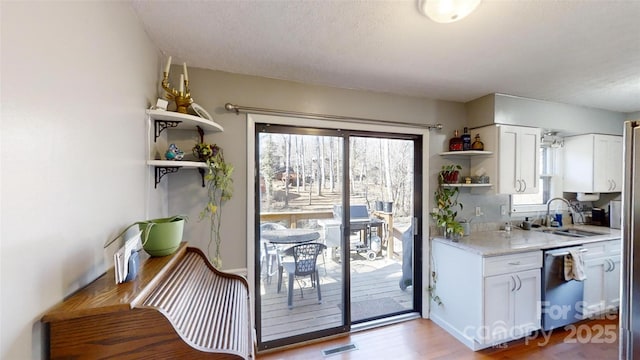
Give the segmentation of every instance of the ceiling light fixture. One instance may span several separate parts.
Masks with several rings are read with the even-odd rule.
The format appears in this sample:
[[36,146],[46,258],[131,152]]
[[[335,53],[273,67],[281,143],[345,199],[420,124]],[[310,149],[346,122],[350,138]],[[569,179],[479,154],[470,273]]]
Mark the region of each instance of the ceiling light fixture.
[[481,1],[482,0],[418,0],[418,5],[421,12],[432,20],[439,23],[448,23],[460,20],[467,16],[477,8]]

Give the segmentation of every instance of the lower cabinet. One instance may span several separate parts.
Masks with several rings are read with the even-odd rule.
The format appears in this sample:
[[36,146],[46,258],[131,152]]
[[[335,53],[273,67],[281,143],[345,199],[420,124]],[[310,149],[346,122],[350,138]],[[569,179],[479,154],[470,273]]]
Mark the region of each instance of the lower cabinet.
[[585,255],[585,268],[586,278],[584,281],[584,302],[583,311],[584,317],[592,317],[618,308],[620,303],[620,289],[621,273],[620,269],[621,253],[621,240],[611,240],[583,245],[588,250]]
[[540,328],[541,271],[536,269],[507,274],[485,277],[484,282],[484,316],[485,332],[483,342],[488,343],[502,342],[510,339],[522,337]]
[[456,247],[454,243],[443,240],[435,239],[432,243],[432,258],[430,319],[473,350],[478,350],[509,341],[521,338],[541,328],[540,319],[542,252],[537,250],[520,253],[487,257]]

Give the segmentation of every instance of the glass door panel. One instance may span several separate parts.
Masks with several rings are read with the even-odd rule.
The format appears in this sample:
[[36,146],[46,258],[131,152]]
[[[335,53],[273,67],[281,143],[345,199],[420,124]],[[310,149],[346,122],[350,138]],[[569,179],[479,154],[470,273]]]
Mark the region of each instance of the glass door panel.
[[414,175],[414,144],[412,140],[375,137],[360,137],[352,136],[349,141],[350,215],[349,229],[350,293],[350,321],[356,323],[377,319],[414,310],[414,300],[412,283],[413,275],[413,236],[411,225],[413,221]]
[[342,238],[341,221],[334,213],[343,203],[343,138],[334,131],[321,131],[279,126],[264,126],[258,125],[256,138],[256,161],[259,177],[256,203],[258,228],[256,245],[257,255],[256,278],[259,283],[258,310],[256,318],[260,348],[270,348],[317,337],[321,334],[339,333],[347,331],[344,313],[344,276],[343,266],[336,251],[341,248]]

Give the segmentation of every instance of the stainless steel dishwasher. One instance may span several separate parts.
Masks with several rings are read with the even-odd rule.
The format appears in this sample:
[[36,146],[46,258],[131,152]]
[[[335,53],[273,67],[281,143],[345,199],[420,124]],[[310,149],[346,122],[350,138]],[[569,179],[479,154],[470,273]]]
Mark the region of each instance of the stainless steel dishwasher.
[[574,246],[548,250],[544,251],[542,275],[542,326],[543,330],[549,330],[564,326],[582,320],[583,293],[584,281],[571,280],[567,281],[564,277],[564,257],[569,254],[569,249],[577,249],[582,252],[586,252],[586,250],[580,246]]

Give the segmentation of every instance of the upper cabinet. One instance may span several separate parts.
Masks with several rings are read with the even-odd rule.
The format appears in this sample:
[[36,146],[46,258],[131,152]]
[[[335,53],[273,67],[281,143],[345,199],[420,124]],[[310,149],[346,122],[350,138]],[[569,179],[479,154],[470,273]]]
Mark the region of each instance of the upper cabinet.
[[570,192],[600,192],[604,193],[621,191],[623,174],[622,167],[623,160],[622,137],[613,135],[588,134],[586,135],[574,136],[565,138],[564,159],[564,184],[563,191]]
[[539,189],[540,161],[540,129],[536,128],[506,125],[492,125],[472,130],[472,134],[479,133],[484,142],[486,150],[493,151],[495,156],[472,165],[471,173],[485,170],[491,177],[491,182],[496,184],[498,194],[524,194],[537,193]]

